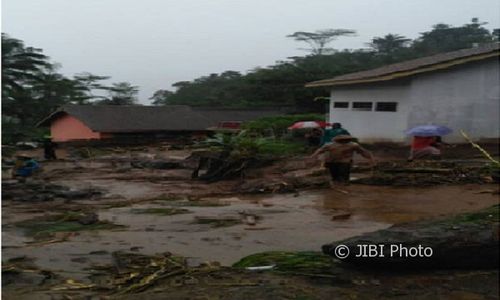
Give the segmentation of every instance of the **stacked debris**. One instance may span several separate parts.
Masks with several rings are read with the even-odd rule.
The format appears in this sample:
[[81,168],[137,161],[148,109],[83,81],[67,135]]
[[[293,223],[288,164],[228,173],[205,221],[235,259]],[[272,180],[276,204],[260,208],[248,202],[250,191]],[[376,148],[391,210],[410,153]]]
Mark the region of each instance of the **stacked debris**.
[[133,168],[146,169],[180,169],[185,168],[184,163],[183,165],[183,160],[134,160],[130,162],[130,163]]
[[492,180],[485,171],[482,165],[466,165],[451,161],[419,161],[410,163],[404,162],[390,162],[380,163],[370,176],[352,180],[352,183],[372,185],[412,186],[429,186],[443,184],[484,183]]
[[76,199],[92,199],[102,194],[102,190],[92,187],[85,189],[71,189],[65,186],[47,183],[43,181],[34,180],[27,181],[10,180],[6,181],[2,181],[2,188],[3,192],[2,194],[3,200],[9,200],[23,202],[36,202],[51,201],[57,199],[73,200]]
[[[135,253],[117,252],[112,253],[112,265],[94,266],[91,271],[92,273],[91,278],[96,284],[89,285],[88,288],[95,289],[102,291],[106,290],[115,295],[120,295],[140,292],[145,290],[161,281],[170,281],[169,286],[196,285],[199,281],[196,276],[202,274],[209,274],[222,268],[217,264],[205,263],[196,268],[188,266],[187,260],[182,257],[175,256],[168,252],[152,256],[148,256]],[[75,287],[67,283],[59,289],[72,289]],[[104,276],[106,280],[102,280]]]

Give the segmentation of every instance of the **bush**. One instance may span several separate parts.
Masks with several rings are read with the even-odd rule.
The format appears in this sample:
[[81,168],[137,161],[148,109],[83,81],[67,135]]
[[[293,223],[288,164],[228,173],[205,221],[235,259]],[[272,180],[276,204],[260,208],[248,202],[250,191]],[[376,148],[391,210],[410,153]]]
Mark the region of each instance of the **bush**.
[[230,151],[233,158],[247,158],[259,156],[282,156],[293,155],[305,152],[306,148],[304,144],[284,139],[280,139],[259,137],[254,137],[250,135],[246,131],[242,131],[238,135],[222,134],[217,134],[212,138],[207,139],[203,144]]
[[263,135],[268,130],[272,130],[273,135],[280,137],[284,135],[287,131],[287,128],[297,122],[304,121],[325,121],[325,116],[320,114],[299,114],[295,115],[285,115],[273,117],[266,117],[258,119],[253,121],[246,122],[241,126],[245,130]]

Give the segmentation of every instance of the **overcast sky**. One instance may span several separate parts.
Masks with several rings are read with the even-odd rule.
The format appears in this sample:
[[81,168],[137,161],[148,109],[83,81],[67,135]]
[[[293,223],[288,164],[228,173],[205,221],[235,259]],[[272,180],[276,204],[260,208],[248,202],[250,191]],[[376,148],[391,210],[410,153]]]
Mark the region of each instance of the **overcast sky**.
[[181,0],[2,0],[2,31],[14,37],[25,41],[26,45],[42,48],[52,61],[62,64],[61,72],[69,76],[84,71],[112,77],[111,82],[127,81],[140,87],[140,102],[147,103],[153,92],[159,89],[170,89],[173,83],[227,70],[246,72],[258,66],[265,67],[291,56],[302,55],[306,52],[296,49],[306,46],[284,37],[296,31],[311,31],[330,28],[348,28],[358,31],[358,37],[342,37],[331,45],[338,49],[363,47],[372,37],[394,32],[415,39],[420,32],[429,30],[432,25],[440,22],[455,25],[467,24],[473,16],[487,22],[489,29],[500,27],[500,1],[494,0]]

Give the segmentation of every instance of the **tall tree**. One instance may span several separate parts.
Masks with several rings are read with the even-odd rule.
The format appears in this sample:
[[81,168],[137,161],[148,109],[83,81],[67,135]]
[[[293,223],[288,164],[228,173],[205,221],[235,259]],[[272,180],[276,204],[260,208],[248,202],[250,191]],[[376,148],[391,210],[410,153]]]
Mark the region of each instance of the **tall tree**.
[[91,73],[87,72],[83,72],[75,75],[74,77],[75,85],[75,89],[80,93],[80,97],[73,99],[73,101],[79,104],[86,104],[90,102],[95,101],[105,100],[107,98],[102,95],[97,95],[96,92],[102,91],[100,92],[108,91],[110,87],[109,87],[100,82],[106,80],[107,80],[111,77],[107,76],[103,76],[95,75]]
[[169,104],[169,98],[174,94],[172,91],[166,90],[161,89],[154,92],[153,96],[148,99],[153,100],[152,103],[154,105],[165,105]]
[[322,55],[326,51],[332,48],[326,48],[327,45],[341,36],[353,36],[356,34],[356,30],[344,29],[327,29],[325,30],[320,30],[313,32],[309,32],[299,31],[286,36],[292,38],[297,41],[305,42],[311,46],[311,48],[306,50],[310,50],[312,54],[317,55]]
[[385,55],[390,55],[408,46],[411,40],[403,36],[396,34],[388,34],[383,37],[374,37],[369,44],[370,47],[374,49],[377,53]]
[[137,104],[138,99],[137,98],[138,91],[139,91],[137,86],[134,86],[127,82],[120,82],[118,83],[113,83],[111,87],[108,88],[108,93],[109,97],[107,99],[99,101],[98,104],[117,105],[133,105]]
[[420,37],[413,43],[412,47],[415,52],[422,56],[468,48],[472,47],[476,44],[489,43],[495,41],[495,36],[486,28],[484,26],[487,22],[480,22],[477,18],[473,18],[470,23],[457,27],[453,27],[449,25],[440,23],[433,26],[432,30],[427,32],[422,33]]
[[24,87],[26,80],[35,80],[39,79],[38,75],[42,73],[45,68],[49,66],[48,57],[42,54],[42,50],[31,47],[25,47],[22,41],[10,37],[6,34],[2,32],[2,59],[2,95],[8,97],[11,92],[15,89],[19,92]]

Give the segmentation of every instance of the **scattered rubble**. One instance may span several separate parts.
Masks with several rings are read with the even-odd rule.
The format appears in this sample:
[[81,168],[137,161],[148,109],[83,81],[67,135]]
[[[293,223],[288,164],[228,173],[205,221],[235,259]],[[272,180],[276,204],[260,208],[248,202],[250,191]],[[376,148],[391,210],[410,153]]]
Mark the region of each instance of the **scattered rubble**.
[[33,237],[36,241],[45,240],[50,240],[58,233],[63,232],[72,233],[87,230],[106,230],[119,228],[123,228],[124,226],[111,223],[107,221],[100,221],[97,214],[93,212],[68,212],[63,214],[47,215],[19,222],[14,225],[23,229],[24,229],[26,235]]
[[28,180],[24,182],[16,180],[4,180],[2,183],[2,194],[3,200],[9,200],[23,202],[36,202],[51,201],[57,198],[69,200],[82,199],[94,199],[102,194],[102,190],[94,187],[90,187],[86,189],[82,189],[78,190],[59,185],[47,183],[43,181],[35,180]]

